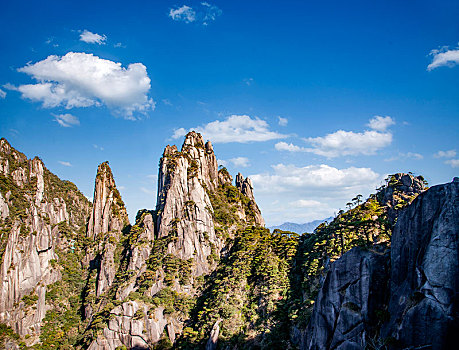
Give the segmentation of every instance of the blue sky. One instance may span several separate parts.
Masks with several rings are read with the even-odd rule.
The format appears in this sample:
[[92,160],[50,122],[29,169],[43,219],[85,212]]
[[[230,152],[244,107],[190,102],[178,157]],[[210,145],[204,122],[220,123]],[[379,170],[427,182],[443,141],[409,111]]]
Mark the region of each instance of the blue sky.
[[108,159],[132,220],[139,208],[154,208],[159,157],[167,144],[181,145],[185,131],[196,128],[212,141],[218,158],[234,176],[239,171],[253,179],[257,201],[269,226],[287,221],[304,222],[333,215],[358,193],[369,195],[387,174],[401,171],[422,174],[432,184],[446,182],[459,173],[459,2],[451,1],[346,1],[134,1],[128,2],[2,1],[0,13],[0,134],[29,157],[40,156],[48,168],[62,178],[73,181],[88,197],[92,197],[95,173],[99,163]]

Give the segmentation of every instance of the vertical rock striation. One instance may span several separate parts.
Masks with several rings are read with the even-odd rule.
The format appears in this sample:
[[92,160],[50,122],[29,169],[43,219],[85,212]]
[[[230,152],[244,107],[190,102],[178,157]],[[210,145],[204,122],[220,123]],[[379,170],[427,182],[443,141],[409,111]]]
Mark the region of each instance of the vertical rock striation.
[[454,348],[457,343],[457,335],[459,330],[459,183],[457,178],[451,183],[432,187],[416,199],[399,217],[392,238],[389,312],[391,321],[383,328],[382,337],[391,338],[396,348],[424,348],[441,349]]
[[114,178],[108,162],[99,164],[95,181],[95,187],[93,201],[93,209],[89,220],[88,227],[87,236],[100,243],[98,247],[99,254],[98,263],[99,267],[98,271],[97,280],[96,295],[98,296],[104,293],[110,286],[114,280],[116,271],[115,256],[115,251],[122,235],[122,231],[129,223],[127,212],[124,203],[118,190],[117,190]]
[[68,250],[71,243],[60,229],[63,225],[75,232],[85,225],[90,208],[90,203],[78,190],[74,184],[59,179],[47,169],[39,158],[28,160],[25,155],[15,150],[5,139],[0,139],[0,226],[1,230],[0,247],[1,264],[0,269],[0,320],[13,328],[21,336],[27,336],[27,345],[37,343],[43,319],[48,308],[46,297],[47,286],[61,279],[61,269],[55,263],[60,261],[57,251]]
[[223,241],[216,236],[212,214],[213,210],[208,191],[214,191],[218,185],[218,166],[212,146],[208,141],[205,145],[201,135],[191,131],[187,136],[180,152],[173,146],[167,146],[161,158],[158,181],[157,218],[157,227],[158,237],[171,236],[175,238],[168,246],[168,252],[182,259],[188,259],[193,258],[195,262],[195,276],[210,272],[210,266],[207,258],[216,250],[220,251]]

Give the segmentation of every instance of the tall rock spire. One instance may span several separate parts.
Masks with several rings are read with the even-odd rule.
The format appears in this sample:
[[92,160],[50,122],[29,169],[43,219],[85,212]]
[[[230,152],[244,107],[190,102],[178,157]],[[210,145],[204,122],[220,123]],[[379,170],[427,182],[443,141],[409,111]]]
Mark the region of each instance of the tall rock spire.
[[121,231],[129,222],[127,213],[119,192],[116,187],[112,172],[109,166],[108,162],[103,162],[98,167],[95,184],[93,203],[93,208],[88,225],[88,229],[87,233],[88,237],[94,238],[100,234],[112,231]]
[[258,206],[255,201],[255,198],[253,192],[253,186],[252,182],[250,178],[244,178],[241,173],[238,173],[235,182],[236,186],[242,194],[246,196],[250,200],[249,205],[253,212],[254,218],[255,223],[261,226],[265,226],[265,223],[260,210]]
[[222,244],[215,234],[214,225],[212,215],[213,209],[207,191],[214,191],[218,185],[218,167],[211,143],[204,144],[202,136],[195,132],[191,132],[187,134],[180,153],[175,146],[167,146],[160,161],[158,184],[157,217],[157,227],[158,237],[175,236],[175,240],[169,244],[168,251],[182,259],[194,258],[196,263],[196,271],[198,275],[209,271],[208,257]]
[[129,224],[128,215],[120,194],[116,187],[112,172],[107,161],[99,165],[96,177],[93,204],[93,208],[88,225],[87,236],[99,242],[100,259],[98,261],[99,269],[97,278],[96,295],[98,296],[104,293],[111,285],[115,277],[116,270],[114,257],[117,243],[121,234],[122,229]]

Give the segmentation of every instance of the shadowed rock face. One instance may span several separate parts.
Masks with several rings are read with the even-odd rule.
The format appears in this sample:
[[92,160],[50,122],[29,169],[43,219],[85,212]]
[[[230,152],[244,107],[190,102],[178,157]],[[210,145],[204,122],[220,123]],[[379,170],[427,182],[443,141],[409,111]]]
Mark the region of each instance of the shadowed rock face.
[[391,260],[390,297],[389,310],[391,317],[390,321],[383,329],[382,336],[394,338],[396,346],[401,348],[416,347],[431,347],[435,349],[451,348],[459,333],[459,298],[459,180],[451,183],[433,187],[421,195],[400,215],[392,237]]
[[[305,331],[296,330],[293,335],[301,349],[363,349],[367,346],[381,345],[385,344],[394,349],[445,349],[454,348],[459,330],[458,298],[459,290],[459,180],[451,183],[433,187],[421,194],[405,209],[400,213],[392,236],[390,257],[383,251],[354,248],[332,264],[317,298],[309,324]],[[390,320],[385,319],[390,315]]]
[[376,315],[380,307],[384,302],[389,270],[388,266],[389,255],[384,247],[377,247],[372,251],[356,247],[344,255],[332,265],[317,298],[311,319],[304,335],[300,337],[300,349],[348,349],[359,348],[366,342],[365,335],[375,333],[375,328],[377,324]]

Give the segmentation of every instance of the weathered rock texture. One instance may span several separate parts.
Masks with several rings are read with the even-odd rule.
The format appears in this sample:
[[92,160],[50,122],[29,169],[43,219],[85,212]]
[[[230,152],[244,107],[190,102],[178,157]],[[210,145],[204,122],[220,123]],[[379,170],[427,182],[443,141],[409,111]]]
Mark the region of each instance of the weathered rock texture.
[[10,326],[21,336],[27,336],[27,343],[32,344],[38,341],[43,319],[48,308],[46,294],[48,285],[61,279],[61,274],[59,268],[54,268],[51,262],[60,260],[55,250],[59,247],[62,251],[68,249],[71,243],[58,229],[63,223],[75,232],[85,225],[90,208],[90,203],[78,190],[75,185],[67,181],[61,181],[47,169],[39,158],[28,160],[26,156],[12,148],[5,139],[0,139],[0,225],[1,229],[0,248],[1,265],[0,270],[0,321]]
[[378,250],[371,251],[356,247],[332,264],[317,298],[313,312],[304,336],[300,338],[300,349],[348,349],[361,348],[366,342],[366,336],[376,334],[377,319],[376,315],[385,301],[386,287],[388,276],[388,254],[383,247],[374,247]]
[[201,135],[191,131],[187,136],[180,152],[173,146],[167,146],[160,161],[157,207],[157,224],[158,237],[172,236],[177,238],[173,242],[169,243],[168,252],[182,259],[194,258],[196,266],[195,274],[198,276],[210,272],[210,266],[207,258],[216,250],[220,252],[223,242],[216,235],[212,214],[213,208],[207,191],[214,191],[218,185],[218,166],[212,146],[209,141],[205,145]]
[[382,337],[392,338],[395,348],[418,348],[447,349],[456,347],[459,330],[459,189],[459,180],[448,184],[435,186],[419,196],[399,217],[392,238],[389,312],[391,316],[390,322],[383,328]]
[[99,255],[96,259],[99,267],[98,272],[96,294],[98,296],[104,293],[111,285],[115,277],[116,272],[115,255],[115,251],[119,242],[122,231],[129,223],[127,212],[123,201],[119,192],[116,187],[112,172],[107,162],[99,164],[96,177],[93,204],[93,208],[88,225],[87,236],[99,243],[98,251]]
[[238,173],[236,177],[236,183],[235,181],[236,186],[240,191],[244,195],[251,201],[248,204],[252,211],[254,216],[254,220],[257,225],[264,226],[265,224],[264,220],[262,216],[259,208],[255,201],[255,198],[253,192],[253,186],[252,181],[248,178],[244,179],[241,173]]
[[[459,182],[456,178],[452,183],[433,187],[416,197],[413,202],[399,213],[391,241],[390,256],[384,252],[383,246],[375,246],[369,250],[354,248],[332,264],[318,295],[308,327],[305,331],[295,330],[294,337],[301,349],[357,349],[389,347],[395,349],[450,349],[456,346],[459,329],[458,296],[459,290]],[[422,188],[420,182],[417,191]]]

